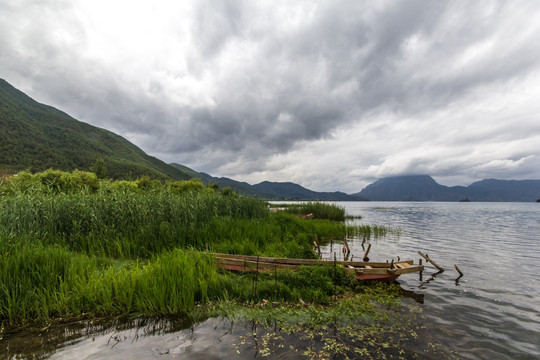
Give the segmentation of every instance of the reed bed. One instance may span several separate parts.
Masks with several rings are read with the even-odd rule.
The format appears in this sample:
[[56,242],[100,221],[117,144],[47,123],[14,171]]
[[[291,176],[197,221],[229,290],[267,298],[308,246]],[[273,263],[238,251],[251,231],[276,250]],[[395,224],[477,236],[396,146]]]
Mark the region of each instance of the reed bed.
[[355,286],[355,281],[340,268],[335,269],[331,266],[305,267],[296,272],[280,271],[273,274],[258,274],[232,275],[217,268],[215,258],[209,253],[192,250],[176,249],[164,252],[150,260],[126,260],[122,261],[76,253],[60,247],[40,244],[13,244],[2,239],[0,246],[0,320],[6,325],[45,322],[52,318],[68,318],[119,315],[154,315],[187,314],[194,308],[195,304],[216,301],[260,302],[264,299],[281,302],[286,301],[297,302],[301,300],[322,304],[329,303],[334,291],[341,293],[347,288]]
[[345,216],[345,209],[342,207],[335,204],[323,202],[304,202],[306,203],[290,204],[278,204],[274,205],[275,207],[284,208],[287,213],[297,214],[302,215],[313,214],[315,218],[320,219],[324,219],[336,221],[344,221],[346,217]]
[[192,247],[203,249],[205,242],[192,236],[194,232],[208,225],[213,219],[226,216],[235,218],[264,219],[268,218],[268,213],[260,202],[254,199],[241,197],[225,197],[213,192],[175,194],[168,191],[143,193],[127,193],[119,191],[73,194],[24,193],[6,197],[2,202],[0,214],[0,234],[7,236],[21,236],[48,244],[55,244],[64,246],[71,250],[89,254],[121,258],[147,258],[163,250],[168,250],[178,247]]
[[269,219],[242,219],[229,217],[225,218],[217,218],[210,222],[208,226],[197,230],[194,234],[196,243],[209,242],[209,251],[237,254],[300,258],[316,258],[316,254],[313,249],[313,241],[317,239],[322,242],[326,242],[332,239],[344,237],[347,232],[348,228],[345,224],[326,220],[303,220],[287,214],[270,214]]
[[215,259],[207,254],[190,250],[175,250],[161,254],[152,261],[136,262],[120,262],[74,253],[62,248],[38,244],[10,246],[2,245],[2,256],[0,260],[0,319],[9,324],[32,322],[46,322],[49,318],[106,315],[141,314],[184,314],[193,308],[195,303],[207,301],[210,297],[217,298],[220,275],[215,265]]
[[395,230],[385,226],[377,225],[348,225],[347,228],[347,237],[355,237],[359,238],[364,237],[368,238],[375,237],[373,238],[384,237],[390,233],[394,233],[399,234],[399,230]]
[[312,243],[316,239],[323,242],[368,230],[358,227],[348,226],[342,221],[325,220],[336,206],[325,204],[310,204],[306,209],[311,212],[320,211],[315,219],[305,220],[289,214],[269,212],[265,204],[258,200],[205,187],[198,181],[164,183],[144,178],[133,181],[98,181],[94,174],[81,172],[66,173],[51,170],[37,174],[21,173],[6,180],[0,185],[0,323],[10,326],[32,322],[45,322],[52,318],[90,317],[98,315],[186,314],[198,303],[226,300],[257,302],[263,298],[274,301],[304,301],[327,304],[330,296],[354,285],[345,274],[321,267],[291,273],[261,274],[256,278],[251,274],[237,276],[218,270],[215,259],[206,251],[283,257],[316,258]]

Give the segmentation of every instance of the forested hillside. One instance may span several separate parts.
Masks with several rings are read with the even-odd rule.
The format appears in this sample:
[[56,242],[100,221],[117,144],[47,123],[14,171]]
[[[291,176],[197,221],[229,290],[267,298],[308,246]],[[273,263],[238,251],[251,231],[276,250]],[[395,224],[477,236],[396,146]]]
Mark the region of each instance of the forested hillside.
[[91,169],[98,159],[104,159],[107,177],[118,178],[136,178],[145,175],[155,178],[189,179],[190,176],[156,158],[149,156],[139,148],[122,137],[111,132],[79,121],[53,107],[38,103],[12,86],[4,80],[0,79],[0,171],[13,173],[21,170],[40,171],[50,168],[68,171],[76,169],[85,170]]

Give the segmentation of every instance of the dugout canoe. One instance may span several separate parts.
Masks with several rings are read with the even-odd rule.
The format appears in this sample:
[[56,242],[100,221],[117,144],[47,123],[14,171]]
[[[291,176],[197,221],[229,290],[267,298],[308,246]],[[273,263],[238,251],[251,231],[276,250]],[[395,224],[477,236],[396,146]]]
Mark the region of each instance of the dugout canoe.
[[[334,260],[277,258],[256,256],[225,254],[214,253],[219,268],[237,272],[242,271],[253,271],[266,272],[284,269],[296,270],[300,266],[310,266],[333,265]],[[346,271],[351,273],[360,281],[372,281],[391,282],[397,279],[400,275],[410,273],[423,271],[424,265],[415,265],[412,260],[406,260],[395,262],[368,262],[346,261],[335,261],[336,266],[340,266],[345,267]]]

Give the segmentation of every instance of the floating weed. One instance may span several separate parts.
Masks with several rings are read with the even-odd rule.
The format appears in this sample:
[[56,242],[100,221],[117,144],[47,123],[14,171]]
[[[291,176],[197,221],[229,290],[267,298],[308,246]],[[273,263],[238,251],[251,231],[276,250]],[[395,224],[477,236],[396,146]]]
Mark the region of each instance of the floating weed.
[[[238,353],[255,350],[258,355],[275,357],[292,356],[299,358],[316,359],[341,358],[348,359],[364,358],[369,359],[414,359],[423,356],[435,356],[442,359],[451,357],[429,342],[419,341],[419,333],[425,335],[426,331],[421,327],[420,313],[402,311],[403,307],[399,301],[397,285],[384,286],[368,285],[358,293],[341,297],[339,302],[329,306],[263,302],[249,306],[237,303],[220,303],[217,307],[223,306],[228,314],[228,321],[243,325],[251,331],[238,337],[235,345]],[[214,309],[216,313],[222,312]]]

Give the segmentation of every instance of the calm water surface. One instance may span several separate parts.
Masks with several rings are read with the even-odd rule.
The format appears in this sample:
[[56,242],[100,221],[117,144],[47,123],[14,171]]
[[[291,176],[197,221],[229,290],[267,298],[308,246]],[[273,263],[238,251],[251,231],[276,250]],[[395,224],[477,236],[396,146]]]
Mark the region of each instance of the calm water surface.
[[[440,342],[463,358],[476,359],[497,359],[540,358],[540,203],[508,203],[372,202],[353,203],[340,203],[350,214],[363,216],[359,223],[385,225],[402,230],[397,234],[392,234],[380,240],[374,240],[370,255],[370,260],[381,260],[400,257],[419,261],[418,249],[427,254],[446,271],[437,275],[437,268],[427,263],[422,280],[410,275],[400,277],[399,281],[403,288],[424,294],[423,310],[434,326]],[[354,241],[352,251],[362,255],[361,243]],[[453,264],[458,265],[465,275],[459,279]]]
[[[377,239],[371,238],[370,260],[377,261],[404,259],[419,259],[418,250],[424,251],[446,271],[437,275],[437,269],[428,263],[421,279],[417,274],[404,275],[398,280],[403,289],[418,295],[424,301],[417,303],[410,299],[405,300],[406,306],[420,306],[425,317],[425,324],[430,334],[430,341],[434,341],[448,353],[462,359],[540,359],[540,204],[532,203],[342,202],[348,214],[363,216],[355,223],[384,225],[399,230]],[[199,324],[187,324],[180,321],[160,321],[153,319],[139,319],[132,323],[112,324],[77,324],[43,330],[35,329],[9,335],[0,340],[11,356],[63,359],[147,359],[204,359],[259,358],[258,351],[244,347],[238,356],[238,337],[250,332],[246,327],[236,326],[218,319],[211,319]],[[356,259],[364,256],[360,238],[350,242],[351,249]],[[458,265],[465,275],[460,279],[453,265]],[[324,247],[325,257],[333,257],[329,247]],[[297,358],[293,352],[283,358]]]

